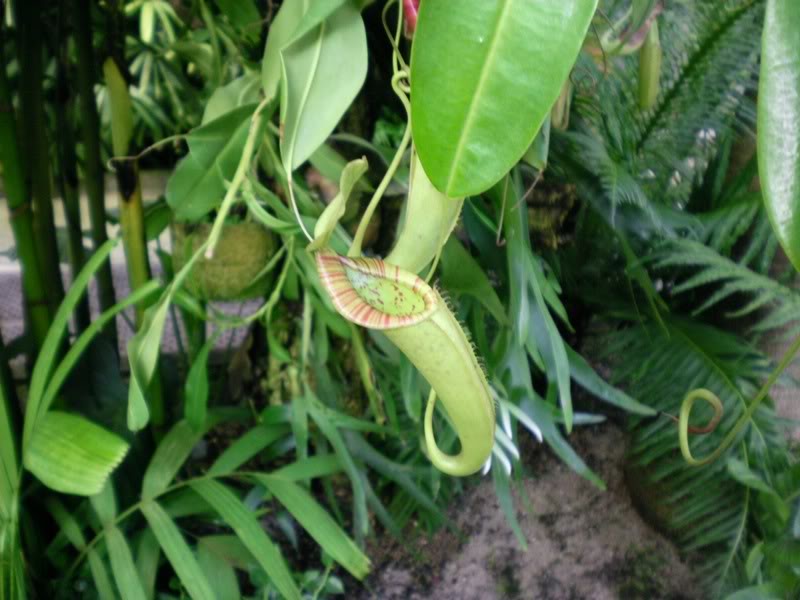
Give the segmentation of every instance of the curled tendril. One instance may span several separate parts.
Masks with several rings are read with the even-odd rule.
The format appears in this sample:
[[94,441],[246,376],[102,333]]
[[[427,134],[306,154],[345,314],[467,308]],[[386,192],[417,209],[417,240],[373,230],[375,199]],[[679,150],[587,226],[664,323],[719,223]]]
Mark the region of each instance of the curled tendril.
[[[791,363],[800,348],[800,336],[798,336],[783,356],[779,364],[772,372],[756,396],[719,445],[710,453],[700,459],[693,457],[689,444],[689,433],[703,434],[712,432],[720,422],[723,412],[722,403],[717,395],[706,389],[700,388],[690,391],[684,398],[681,404],[678,420],[680,450],[687,463],[693,466],[700,466],[708,464],[719,458],[734,442],[741,431],[747,424],[776,381]],[[700,399],[706,401],[714,408],[715,414],[706,426],[699,428],[689,426],[689,419],[694,403]]]

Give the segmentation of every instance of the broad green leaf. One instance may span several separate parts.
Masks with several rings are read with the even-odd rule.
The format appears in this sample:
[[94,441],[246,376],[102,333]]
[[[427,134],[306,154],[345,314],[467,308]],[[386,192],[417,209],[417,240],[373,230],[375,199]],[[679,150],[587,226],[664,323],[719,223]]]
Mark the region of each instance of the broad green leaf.
[[760,179],[767,212],[777,237],[796,270],[800,270],[800,2],[793,0],[768,0],[763,32],[758,102],[758,158]]
[[117,527],[112,526],[105,528],[105,538],[113,574],[122,600],[146,600],[146,595],[137,571],[130,548],[125,537]]
[[308,159],[332,132],[360,89],[366,77],[367,63],[366,33],[359,11],[348,1],[316,26],[281,50],[282,81],[281,119],[283,126],[283,136],[281,142],[281,155],[285,170],[288,174]]
[[194,600],[214,600],[215,596],[208,582],[204,573],[200,568],[192,551],[172,520],[157,502],[146,501],[141,504],[141,511],[169,561],[183,585]]
[[174,479],[180,468],[186,460],[194,447],[203,435],[203,431],[196,431],[186,420],[177,423],[163,438],[156,449],[144,475],[142,486],[142,499],[151,499],[164,491]]
[[479,301],[500,324],[507,324],[507,319],[503,305],[486,274],[479,264],[455,237],[451,236],[448,240],[443,249],[441,257],[442,281],[444,288],[451,292],[469,294]]
[[259,81],[257,75],[252,72],[248,72],[223,86],[218,87],[210,96],[204,110],[201,125],[209,123],[225,115],[246,104],[257,103],[259,99],[258,88]]
[[111,473],[121,462],[130,447],[125,440],[80,416],[56,411],[51,411],[37,421],[24,455],[24,465],[43,483],[52,489],[64,493],[91,496],[101,491]]
[[[321,21],[312,24],[312,19],[305,18],[313,0],[287,0],[282,3],[278,12],[270,26],[262,62],[262,84],[264,95],[268,100],[273,98],[277,95],[281,81],[281,62],[280,51],[294,39],[301,23],[316,25]],[[318,19],[324,19],[346,0],[315,0],[314,5],[318,5],[315,14]]]
[[212,480],[202,480],[191,483],[191,487],[213,507],[224,521],[231,527],[242,542],[250,551],[267,574],[275,586],[285,598],[299,600],[301,595],[294,582],[292,575],[277,546],[270,540],[252,511],[224,485]]
[[368,162],[364,156],[360,159],[354,160],[346,165],[341,174],[338,193],[325,209],[317,221],[314,231],[314,241],[308,245],[307,251],[313,251],[327,246],[334,230],[345,213],[348,201],[356,184],[368,169]]
[[647,415],[656,414],[655,410],[638,402],[617,388],[611,385],[598,375],[588,362],[577,352],[565,343],[570,369],[570,375],[575,382],[601,400],[607,403],[636,414]]
[[529,0],[461,0],[456,10],[450,2],[421,2],[412,51],[411,71],[412,91],[411,95],[413,138],[426,172],[436,187],[451,198],[474,195],[486,190],[503,177],[528,149],[557,98],[577,57],[597,5],[597,0],[562,0],[558,2],[533,2]]
[[242,31],[242,32],[249,40],[258,40],[261,30],[261,16],[257,7],[253,0],[216,0],[216,4],[233,25]]
[[192,131],[188,136],[189,154],[180,161],[168,182],[165,194],[167,202],[174,212],[178,220],[197,221],[221,203],[226,190],[226,182],[231,179],[238,165],[248,134],[255,104],[247,104],[231,111],[211,121]]
[[330,556],[344,567],[357,579],[362,579],[369,572],[370,561],[344,532],[324,508],[320,506],[308,492],[297,483],[276,475],[257,475],[256,478],[294,517],[312,537]]

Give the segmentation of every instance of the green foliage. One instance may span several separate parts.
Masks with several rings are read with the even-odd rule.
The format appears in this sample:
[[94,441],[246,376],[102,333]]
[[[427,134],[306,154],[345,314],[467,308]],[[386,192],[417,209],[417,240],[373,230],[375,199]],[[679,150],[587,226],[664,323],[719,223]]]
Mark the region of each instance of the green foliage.
[[[443,509],[464,486],[433,468],[425,449],[423,401],[450,363],[411,336],[398,352],[399,333],[362,332],[338,314],[302,236],[305,229],[340,255],[381,255],[433,281],[449,320],[425,323],[458,339],[495,412],[484,423],[495,441],[486,464],[502,511],[523,548],[512,482],[526,472],[520,449],[524,436],[544,441],[565,464],[602,490],[605,485],[567,441],[571,428],[615,415],[630,424],[629,480],[635,496],[696,564],[708,597],[794,597],[797,593],[797,468],[772,405],[763,405],[719,463],[690,469],[679,455],[677,430],[661,413],[676,414],[686,392],[703,386],[720,396],[725,413],[717,431],[690,439],[692,452],[703,457],[728,433],[770,371],[770,361],[754,346],[764,332],[796,330],[800,297],[783,276],[769,275],[779,238],[791,256],[791,232],[772,235],[769,218],[793,200],[766,177],[767,208],[751,185],[757,160],[737,164],[736,141],[751,134],[763,13],[772,0],[665,3],[657,21],[661,52],[660,93],[651,79],[645,105],[640,104],[638,45],[659,2],[608,0],[588,31],[593,2],[544,9],[524,2],[463,2],[455,9],[424,1],[410,61],[396,4],[340,0],[285,0],[276,14],[261,14],[264,3],[223,1],[174,4],[160,0],[131,0],[119,14],[104,4],[87,16],[100,48],[119,48],[114,84],[129,89],[133,119],[122,136],[134,147],[178,133],[189,145],[160,200],[146,210],[147,239],[156,241],[173,218],[209,232],[181,264],[162,251],[164,284],[152,280],[101,314],[78,337],[67,336],[71,314],[115,242],[100,247],[76,279],[39,350],[22,425],[15,424],[12,393],[0,397],[0,554],[0,597],[19,598],[87,584],[98,598],[151,598],[181,594],[195,598],[310,597],[354,593],[343,572],[362,580],[371,568],[364,541],[382,529],[401,537],[408,527],[450,526]],[[275,275],[260,307],[247,316],[229,314],[183,285],[195,264],[213,257],[224,228],[235,222],[268,229],[279,248],[258,271]],[[127,407],[112,390],[93,390],[108,406],[92,410],[70,373],[98,370],[89,345],[117,315],[159,293],[128,348],[130,376]],[[443,452],[455,454],[477,430],[454,401],[445,410],[427,412],[427,429]],[[175,305],[213,335],[191,341],[189,355],[160,356]],[[165,430],[150,427],[151,381],[160,361],[174,375]],[[232,327],[250,327],[249,344],[224,357],[229,369],[220,368],[217,340]],[[787,175],[795,164],[780,159],[780,136],[761,128],[762,160]],[[42,552],[20,533],[28,513],[33,536],[40,516],[52,519],[57,531]],[[775,38],[764,35],[766,65],[785,65],[769,44],[791,47],[793,30],[784,27]],[[544,220],[561,228],[544,248],[535,235]],[[71,27],[55,5],[42,12],[45,24]],[[777,69],[762,79],[762,97],[784,84]],[[105,123],[109,126],[109,87],[97,92]],[[699,402],[690,420],[700,426],[712,412]],[[463,376],[451,386],[462,401],[472,389]],[[10,94],[18,87],[17,65],[8,64]],[[605,365],[596,371],[592,346],[599,341]],[[385,99],[390,87],[413,120]],[[174,158],[159,142],[158,165]],[[767,102],[769,127],[783,122]],[[380,8],[389,39],[374,25]]]
[[800,95],[800,8],[797,3],[768,0],[762,40],[762,57],[759,84],[758,134],[759,138],[759,170],[764,192],[765,205],[777,237],[796,269],[800,270],[800,166],[796,150],[800,144],[800,112],[795,101]]
[[[424,169],[437,189],[451,197],[460,197],[483,192],[497,182],[522,156],[531,144],[557,97],[572,67],[598,2],[566,2],[547,6],[516,0],[490,4],[478,0],[462,3],[457,11],[439,3],[421,4],[411,63],[413,135]],[[444,57],[459,55],[457,69]],[[499,138],[504,139],[501,145],[492,142]]]

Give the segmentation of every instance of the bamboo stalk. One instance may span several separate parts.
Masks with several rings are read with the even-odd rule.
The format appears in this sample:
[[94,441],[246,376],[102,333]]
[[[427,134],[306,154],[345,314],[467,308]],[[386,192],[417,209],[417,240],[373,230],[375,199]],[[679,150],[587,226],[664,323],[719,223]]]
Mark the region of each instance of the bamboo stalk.
[[61,276],[51,193],[51,176],[49,147],[46,134],[43,89],[44,77],[42,55],[43,50],[42,21],[43,6],[41,0],[27,0],[14,3],[17,26],[17,52],[20,69],[20,119],[25,135],[18,139],[23,151],[25,176],[33,198],[33,225],[47,299],[52,313],[56,311],[64,295],[64,290]]
[[[119,196],[120,222],[131,290],[139,289],[151,279],[151,272],[148,257],[140,179],[137,160],[126,159],[115,162]],[[107,58],[103,66],[111,110],[113,151],[116,156],[127,156],[130,152],[130,142],[132,135],[132,107],[127,83],[113,58]],[[164,411],[160,377],[157,371],[150,388],[150,408],[153,425],[157,428],[164,423]],[[136,328],[139,329],[143,321],[146,304],[140,302],[136,307]]]
[[[85,253],[81,223],[80,197],[74,136],[72,126],[67,117],[70,104],[70,91],[67,72],[68,68],[67,46],[64,35],[64,21],[63,6],[60,6],[59,25],[56,42],[57,62],[57,71],[56,98],[54,106],[58,134],[57,141],[58,162],[56,166],[57,178],[64,208],[68,245],[69,259],[73,280],[85,264]],[[75,318],[78,332],[82,331],[91,323],[88,296],[84,296],[76,307]]]
[[2,23],[0,23],[0,161],[3,167],[3,175],[8,203],[9,215],[22,274],[23,293],[29,330],[33,335],[37,349],[43,343],[51,322],[51,313],[48,307],[45,284],[37,252],[30,198],[27,183],[22,164],[17,137],[16,125],[10,87],[7,78],[5,67],[7,63],[3,54],[4,44]]
[[[77,80],[80,112],[81,116],[80,130],[84,151],[84,185],[88,199],[92,244],[95,250],[107,241],[104,181],[104,174],[101,161],[100,142],[100,122],[95,99],[94,86],[96,79],[91,23],[91,0],[73,0],[72,4],[74,17],[77,57]],[[115,296],[110,260],[97,271],[96,278],[98,287],[100,308],[103,312],[115,304]],[[116,321],[112,320],[104,331],[117,349]]]

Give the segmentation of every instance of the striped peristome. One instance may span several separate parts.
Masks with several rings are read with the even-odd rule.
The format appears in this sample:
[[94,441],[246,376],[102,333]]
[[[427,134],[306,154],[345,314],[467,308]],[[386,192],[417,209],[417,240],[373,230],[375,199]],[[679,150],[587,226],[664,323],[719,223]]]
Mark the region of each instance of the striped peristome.
[[390,329],[414,325],[430,317],[442,301],[431,287],[415,274],[375,258],[356,258],[341,256],[329,250],[323,250],[316,253],[317,267],[321,280],[338,312],[348,320],[364,327],[374,329]]

